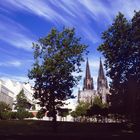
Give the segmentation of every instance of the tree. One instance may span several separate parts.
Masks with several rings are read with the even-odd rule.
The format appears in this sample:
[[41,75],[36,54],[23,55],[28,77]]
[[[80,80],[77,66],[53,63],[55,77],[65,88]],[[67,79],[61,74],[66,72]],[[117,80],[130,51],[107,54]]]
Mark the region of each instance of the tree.
[[90,103],[86,102],[80,102],[76,107],[75,111],[75,115],[74,113],[72,114],[77,116],[81,118],[80,120],[80,122],[82,118],[83,120],[83,116],[84,118],[87,114],[87,110],[89,109],[90,105]]
[[138,92],[140,88],[140,40],[139,42],[140,37],[139,22],[140,16],[140,12],[135,12],[135,14],[131,21],[129,23],[122,13],[119,13],[116,17],[113,23],[109,28],[107,31],[103,32],[102,39],[104,40],[102,44],[99,46],[98,50],[102,52],[105,58],[105,66],[107,71],[107,75],[111,78],[110,88],[110,92],[112,93],[111,99],[112,107],[119,109],[123,109],[124,115],[126,112],[128,116],[130,114],[131,119],[134,120],[137,111],[136,110],[138,95],[139,97]]
[[58,116],[62,117],[61,118],[61,120],[65,118],[63,117],[67,117],[69,114],[70,109],[66,108],[62,108],[58,109]]
[[29,117],[29,112],[25,110],[22,108],[23,109],[18,109],[17,113],[17,117],[19,120],[23,120],[25,118],[29,118],[30,116]]
[[11,110],[10,106],[6,104],[6,103],[1,101],[0,104],[0,114],[2,112],[6,112]]
[[39,119],[43,118],[44,117],[46,112],[45,109],[41,108],[43,109],[40,109],[37,113],[36,117]]
[[27,100],[27,99],[24,93],[24,92],[23,88],[18,95],[16,97],[16,103],[17,101],[15,108],[15,109],[20,110],[30,109],[31,105]]
[[76,119],[78,116],[76,112],[77,111],[73,111],[70,113],[71,115],[74,119],[75,122],[76,120]]
[[131,53],[131,57],[129,57],[129,60],[131,68],[129,69],[129,73],[128,77],[130,82],[129,83],[129,91],[130,89],[129,96],[129,102],[130,102],[132,107],[130,108],[132,113],[132,119],[138,121],[140,121],[140,115],[139,111],[140,107],[140,93],[139,95],[140,87],[140,23],[139,25],[140,19],[140,11],[136,12],[135,10],[135,13],[133,17],[131,23],[132,21],[131,30],[131,39],[132,45],[130,49]]
[[56,122],[56,119],[57,109],[64,105],[64,101],[70,98],[75,98],[72,94],[72,88],[77,85],[78,81],[80,80],[80,76],[74,76],[73,74],[74,72],[78,72],[78,74],[81,70],[80,66],[82,61],[84,61],[83,57],[84,53],[86,50],[87,46],[81,43],[80,42],[81,39],[76,37],[75,32],[75,30],[73,29],[64,28],[61,32],[56,29],[52,29],[51,31],[46,37],[39,39],[38,43],[34,43],[33,45],[34,51],[34,57],[35,61],[32,68],[29,72],[29,77],[30,79],[34,79],[35,82],[34,89],[35,90],[34,97],[40,101],[40,105],[41,107],[45,107],[48,112],[48,113],[52,114],[53,120],[53,122]]
[[96,96],[93,101],[92,106],[91,104],[90,108],[88,108],[87,112],[87,116],[93,117],[92,116],[96,115],[97,121],[98,123],[98,116],[101,115],[104,117],[107,116],[108,112],[108,106],[105,102],[103,105],[101,98],[97,96]]
[[4,119],[9,119],[9,111],[11,111],[11,110],[10,106],[6,104],[6,103],[1,101],[0,104],[0,119],[4,120],[2,119],[6,120]]

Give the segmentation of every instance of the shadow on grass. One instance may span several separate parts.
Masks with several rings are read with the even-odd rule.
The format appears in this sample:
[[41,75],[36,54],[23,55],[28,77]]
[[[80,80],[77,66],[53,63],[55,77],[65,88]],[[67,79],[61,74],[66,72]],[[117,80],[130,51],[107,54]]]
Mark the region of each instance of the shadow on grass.
[[135,134],[131,128],[127,128],[127,125],[123,123],[117,124],[119,123],[105,123],[107,124],[99,123],[101,124],[93,123],[89,123],[69,122],[57,122],[57,133],[54,133],[52,127],[52,122],[44,121],[28,120],[30,121],[25,120],[27,121],[0,121],[0,140],[6,139],[7,140],[25,140],[30,139],[30,140],[34,139],[43,140],[47,139],[48,140],[56,139],[67,140],[83,140],[94,139],[98,140],[103,139],[109,139],[113,140],[116,139],[135,139],[139,137],[140,137],[139,131],[138,130]]

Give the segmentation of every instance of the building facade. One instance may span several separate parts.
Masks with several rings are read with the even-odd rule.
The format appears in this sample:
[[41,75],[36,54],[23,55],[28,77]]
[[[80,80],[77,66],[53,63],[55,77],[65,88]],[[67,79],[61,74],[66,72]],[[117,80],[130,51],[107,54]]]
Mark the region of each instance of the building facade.
[[33,91],[32,86],[28,83],[26,83],[14,81],[10,79],[0,79],[0,101],[6,102],[5,103],[10,105],[10,107],[14,110],[15,105],[14,105],[16,102],[16,97],[22,89],[23,89],[23,90],[28,102],[32,105],[35,105],[36,110],[37,109],[40,107],[38,106],[40,105],[36,104],[36,100],[34,100],[33,95]]
[[101,98],[102,102],[103,103],[107,103],[107,97],[109,93],[109,89],[107,81],[107,78],[105,76],[103,67],[101,59],[100,60],[98,75],[97,82],[97,89],[94,88],[94,84],[92,76],[91,78],[89,63],[87,58],[86,67],[85,77],[83,83],[83,89],[78,91],[78,102],[84,101],[82,102],[88,102],[92,104],[92,101],[93,103],[95,97],[97,96]]
[[14,98],[14,93],[6,87],[5,82],[1,80],[0,81],[0,101],[7,103],[5,104],[9,104],[9,105],[12,109]]

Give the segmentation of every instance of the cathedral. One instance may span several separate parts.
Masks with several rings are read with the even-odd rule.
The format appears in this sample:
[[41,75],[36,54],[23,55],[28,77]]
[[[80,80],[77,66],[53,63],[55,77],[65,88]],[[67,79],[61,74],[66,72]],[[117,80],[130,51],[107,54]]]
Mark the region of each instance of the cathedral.
[[97,84],[97,89],[94,88],[94,84],[92,76],[91,78],[89,63],[87,58],[86,67],[85,77],[83,83],[83,89],[78,91],[78,102],[84,101],[82,102],[88,102],[92,104],[93,101],[96,96],[100,97],[102,101],[102,103],[107,103],[107,97],[109,93],[110,95],[109,90],[108,84],[107,82],[107,78],[105,76],[103,67],[101,59],[100,60],[98,75]]

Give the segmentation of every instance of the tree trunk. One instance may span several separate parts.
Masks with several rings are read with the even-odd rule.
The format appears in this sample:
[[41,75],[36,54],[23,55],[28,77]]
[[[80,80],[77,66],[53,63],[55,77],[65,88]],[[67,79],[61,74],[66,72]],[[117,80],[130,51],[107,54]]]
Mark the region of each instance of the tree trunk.
[[56,113],[55,115],[54,113],[52,122],[53,128],[53,132],[56,133],[57,133],[57,124]]
[[[57,133],[57,117],[56,117],[55,101],[53,100],[53,120],[52,120],[52,124],[53,124],[53,131],[54,133]],[[53,98],[54,99],[54,98]]]
[[128,98],[128,105],[127,103],[128,107],[127,105],[128,112],[130,116],[130,119],[134,124],[136,120],[136,104],[137,94],[137,90],[136,83],[134,79],[130,79],[132,80],[129,82],[128,89],[129,87],[128,96],[129,100]]

